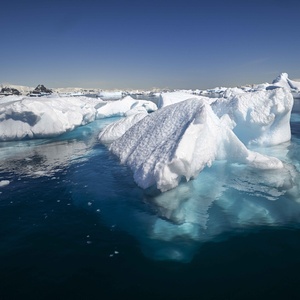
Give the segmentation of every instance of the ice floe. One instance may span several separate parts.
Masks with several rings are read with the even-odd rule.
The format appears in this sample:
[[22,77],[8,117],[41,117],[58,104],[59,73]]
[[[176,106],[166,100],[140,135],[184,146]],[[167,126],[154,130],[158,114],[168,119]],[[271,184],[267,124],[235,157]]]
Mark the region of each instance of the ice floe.
[[[189,180],[195,177],[207,166],[211,166],[216,159],[249,165],[255,168],[268,169],[283,168],[281,160],[250,151],[245,146],[232,131],[228,125],[229,121],[227,117],[219,119],[210,106],[205,100],[197,99],[190,99],[163,108],[144,117],[132,126],[120,137],[115,140],[110,146],[110,150],[119,157],[122,163],[127,165],[132,169],[136,183],[143,188],[155,186],[162,191],[169,190],[177,186],[182,179]],[[113,140],[111,131],[109,140]]]
[[44,138],[53,137],[72,130],[79,126],[85,125],[97,119],[106,117],[121,116],[156,110],[157,108],[155,104],[149,101],[139,100],[135,100],[131,97],[127,97],[121,100],[108,102],[96,98],[82,97],[61,97],[57,95],[53,96],[33,98],[21,96],[10,96],[1,98],[0,105],[0,141],[8,141],[25,139]]
[[158,108],[157,107],[154,103],[150,101],[140,100],[136,100],[129,96],[126,96],[126,97],[120,100],[112,101],[105,102],[104,105],[97,109],[97,118],[102,118],[116,116],[124,116],[137,113],[144,112],[149,112],[154,111]]
[[240,140],[246,144],[274,145],[288,141],[291,137],[290,122],[291,111],[294,103],[292,94],[289,90],[281,88],[277,88],[272,90],[265,90],[250,92],[238,93],[228,98],[222,98],[218,99],[212,104],[212,108],[219,117],[226,115],[228,115],[233,122],[233,130]]

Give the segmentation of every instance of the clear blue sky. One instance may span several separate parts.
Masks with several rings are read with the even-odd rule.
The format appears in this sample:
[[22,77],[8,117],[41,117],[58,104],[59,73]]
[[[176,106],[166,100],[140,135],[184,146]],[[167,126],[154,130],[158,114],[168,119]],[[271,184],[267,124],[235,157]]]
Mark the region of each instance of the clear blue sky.
[[300,1],[284,0],[223,1],[163,0],[134,1],[108,0],[104,1],[88,0],[2,0],[0,4],[0,26],[1,30],[0,55],[0,82],[33,86],[42,83],[49,87],[59,87],[76,86],[90,88],[128,88],[145,89],[154,87],[187,88],[208,88],[218,86],[233,86],[250,83],[271,82],[280,72],[288,72],[291,79],[300,78]]

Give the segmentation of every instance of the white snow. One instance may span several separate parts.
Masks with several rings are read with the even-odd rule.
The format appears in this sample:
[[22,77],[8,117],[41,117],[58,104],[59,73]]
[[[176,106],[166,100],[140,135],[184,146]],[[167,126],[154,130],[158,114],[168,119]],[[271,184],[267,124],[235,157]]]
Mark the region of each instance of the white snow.
[[99,97],[107,99],[118,99],[122,98],[123,92],[121,91],[103,91],[99,92]]
[[290,124],[290,117],[293,104],[293,97],[289,90],[281,88],[277,88],[272,90],[264,90],[260,91],[239,93],[229,98],[221,98],[215,101],[212,105],[214,112],[220,117],[228,115],[233,122],[233,130],[240,140],[246,144],[274,145],[288,141],[291,137]]
[[143,118],[137,123],[132,126],[120,137],[111,144],[110,150],[120,158],[122,164],[126,164],[132,169],[136,183],[144,189],[155,185],[162,191],[167,191],[177,186],[182,179],[189,180],[195,177],[207,166],[211,166],[215,159],[225,159],[231,162],[247,164],[254,168],[269,169],[283,168],[282,162],[275,158],[265,156],[247,149],[227,125],[228,121],[219,119],[205,100],[201,99],[190,99],[163,108]]
[[157,108],[155,104],[149,101],[139,100],[135,100],[128,96],[122,100],[111,102],[106,102],[100,99],[85,97],[61,97],[58,95],[54,95],[47,97],[41,97],[35,98],[20,96],[10,96],[1,98],[0,105],[0,141],[7,141],[25,139],[52,137],[72,130],[79,126],[87,124],[98,118],[127,115],[156,110]]
[[210,103],[214,100],[207,97],[200,96],[194,95],[190,93],[186,92],[179,91],[177,92],[173,92],[161,93],[159,97],[158,106],[158,108],[166,107],[166,106],[181,102],[190,99],[200,99],[204,100],[204,99],[209,103]]
[[153,102],[144,100],[136,100],[129,96],[126,96],[126,97],[120,100],[114,101],[110,101],[106,102],[106,104],[97,109],[97,118],[102,118],[116,116],[122,116],[143,112],[149,112],[154,111],[158,108],[157,107]]
[[289,79],[288,74],[286,73],[281,73],[275,80],[274,78],[272,85],[281,87],[286,88],[286,89],[291,91],[295,99],[296,98],[300,98],[300,82],[298,81],[293,80]]
[[139,113],[131,115],[126,118],[121,119],[107,126],[99,135],[99,140],[103,143],[110,143],[122,136],[127,130],[146,116],[149,115],[145,112],[143,113]]
[[14,101],[13,96],[10,102],[0,103],[0,140],[4,141],[11,140],[16,140],[26,138],[38,138],[54,136],[72,130],[78,126],[87,124],[95,119],[96,111],[93,103],[89,104],[89,100],[84,97],[76,98],[67,97],[55,98],[51,97],[37,98],[33,98],[25,97],[19,100]]

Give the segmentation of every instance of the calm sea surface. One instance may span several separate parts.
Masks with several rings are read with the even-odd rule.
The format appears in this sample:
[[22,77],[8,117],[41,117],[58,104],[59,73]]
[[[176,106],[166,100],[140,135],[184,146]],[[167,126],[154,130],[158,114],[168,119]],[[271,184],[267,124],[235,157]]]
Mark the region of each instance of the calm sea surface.
[[296,100],[291,120],[292,141],[272,148],[260,149],[264,153],[280,157],[285,163],[285,168],[277,172],[259,172],[240,165],[228,165],[224,162],[217,162],[210,168],[201,173],[198,178],[164,194],[151,190],[144,191],[135,185],[130,171],[97,142],[97,136],[102,127],[117,119],[100,120],[55,139],[1,143],[0,148],[0,299],[299,299],[300,291],[300,123],[300,103]]

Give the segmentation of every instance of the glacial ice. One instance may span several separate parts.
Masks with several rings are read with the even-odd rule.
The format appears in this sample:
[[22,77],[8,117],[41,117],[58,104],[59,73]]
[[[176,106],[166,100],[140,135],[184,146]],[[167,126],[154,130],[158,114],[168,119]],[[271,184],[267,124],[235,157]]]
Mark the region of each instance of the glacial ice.
[[101,142],[105,144],[111,143],[112,142],[120,137],[130,128],[135,124],[149,114],[145,112],[141,113],[133,114],[129,116],[126,118],[121,119],[115,122],[110,124],[101,131],[98,137]]
[[121,99],[122,97],[122,91],[102,91],[99,93],[99,97],[103,99],[109,100],[110,99]]
[[288,90],[290,90],[294,97],[295,98],[300,98],[300,82],[289,79],[288,74],[286,73],[281,73],[278,77],[273,80],[272,85],[282,87]]
[[102,118],[116,116],[124,116],[142,112],[150,112],[154,111],[158,108],[157,107],[153,102],[144,100],[136,100],[129,96],[126,96],[126,97],[120,100],[112,101],[105,102],[105,105],[102,106],[97,109],[97,118]]
[[195,95],[191,94],[192,93],[181,92],[177,91],[179,92],[171,92],[163,93],[159,96],[158,107],[159,108],[166,107],[166,106],[181,102],[192,98],[197,99],[204,100],[208,102],[209,103],[213,102],[214,99],[211,99],[207,97]]
[[214,112],[220,117],[227,115],[233,122],[233,131],[244,144],[256,144],[268,146],[274,145],[288,141],[291,137],[290,124],[289,124],[292,108],[294,103],[292,94],[289,90],[281,88],[277,88],[272,90],[265,90],[250,92],[239,93],[231,97],[217,99],[212,105]]
[[[267,169],[279,169],[283,167],[282,162],[276,158],[267,156],[248,150],[245,146],[232,131],[228,125],[229,121],[227,117],[219,119],[207,102],[201,99],[190,99],[163,108],[143,118],[128,129],[123,135],[112,142],[109,149],[119,157],[122,163],[127,165],[132,169],[136,183],[143,188],[155,186],[162,191],[167,191],[177,186],[182,179],[189,180],[196,177],[206,166],[211,166],[216,159],[237,163],[247,164],[254,168]],[[110,133],[110,140],[113,140],[112,133]]]
[[156,105],[152,102],[141,100],[135,100],[128,96],[122,100],[111,102],[106,102],[99,99],[84,97],[61,97],[57,95],[56,96],[33,98],[21,96],[10,96],[1,98],[0,105],[0,141],[11,141],[16,140],[53,137],[72,130],[79,126],[85,125],[99,118],[128,115],[143,112],[152,111],[156,109]]
[[27,138],[39,138],[52,136],[61,134],[68,131],[73,130],[76,126],[84,125],[94,120],[96,111],[93,105],[89,104],[87,100],[84,97],[80,98],[51,98],[33,98],[26,97],[16,100],[13,99],[9,102],[0,103],[0,140],[4,141],[9,140],[17,140]]

